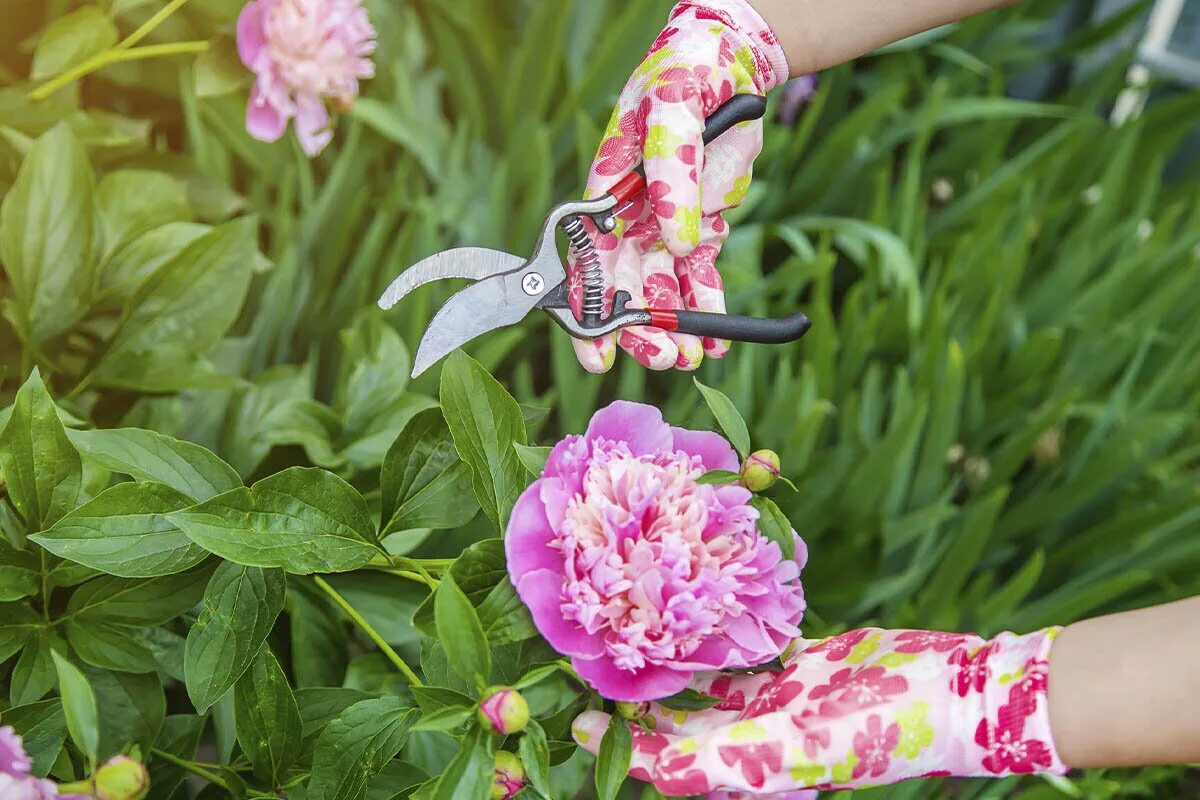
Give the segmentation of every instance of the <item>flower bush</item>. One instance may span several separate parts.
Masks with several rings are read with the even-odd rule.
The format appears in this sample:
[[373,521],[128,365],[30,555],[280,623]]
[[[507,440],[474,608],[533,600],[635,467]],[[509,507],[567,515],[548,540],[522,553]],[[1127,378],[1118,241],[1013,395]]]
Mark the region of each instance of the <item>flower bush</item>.
[[[1053,9],[1036,3],[941,30],[921,48],[893,47],[773,100],[764,149],[720,260],[731,312],[783,314],[803,307],[815,328],[798,347],[742,347],[734,358],[702,365],[699,386],[623,364],[606,377],[582,374],[562,333],[535,319],[490,337],[415,382],[407,379],[411,348],[447,288],[431,286],[386,318],[371,303],[396,273],[426,254],[460,242],[523,251],[553,199],[578,196],[619,87],[664,19],[668,2],[364,2],[375,37],[345,2],[328,62],[290,37],[272,52],[273,18],[310,5],[229,0],[83,2],[17,4],[0,27],[0,477],[0,725],[20,736],[27,759],[0,765],[0,787],[97,796],[100,777],[149,776],[148,797],[432,798],[644,796],[622,770],[628,742],[615,726],[598,762],[574,746],[569,727],[580,712],[609,705],[567,657],[551,646],[508,575],[520,560],[505,558],[535,485],[563,475],[548,445],[587,431],[594,412],[616,398],[653,404],[672,425],[720,433],[733,446],[695,478],[663,448],[640,474],[677,465],[679,507],[731,510],[770,542],[757,547],[789,588],[806,549],[804,634],[817,637],[869,623],[951,630],[1026,629],[1200,592],[1200,549],[1194,531],[1200,339],[1195,330],[1200,203],[1178,144],[1200,121],[1195,95],[1165,96],[1119,129],[1098,114],[1120,91],[1126,57],[1033,101],[1004,96],[1005,81],[1054,56],[1087,52],[1133,17],[1083,31],[1052,52],[1038,36]],[[1189,773],[1164,769],[1081,773],[1057,784],[1084,798],[1189,796]],[[985,788],[930,779],[903,788],[914,799],[1008,790],[1036,798],[1059,790],[1036,780]],[[774,654],[796,609],[760,615],[766,635],[736,646],[746,664]],[[259,141],[245,127],[256,107],[267,134],[291,124],[300,144]],[[684,690],[663,699],[683,715],[712,699]],[[779,482],[747,500],[737,486],[739,465],[757,489],[777,470]],[[481,707],[497,687],[514,693],[493,718]],[[743,635],[726,615],[710,625],[721,642]],[[621,461],[609,447],[595,464],[597,481]],[[237,45],[241,15],[262,38]],[[779,462],[743,459],[757,447],[781,454]],[[586,433],[559,449],[591,452]]]

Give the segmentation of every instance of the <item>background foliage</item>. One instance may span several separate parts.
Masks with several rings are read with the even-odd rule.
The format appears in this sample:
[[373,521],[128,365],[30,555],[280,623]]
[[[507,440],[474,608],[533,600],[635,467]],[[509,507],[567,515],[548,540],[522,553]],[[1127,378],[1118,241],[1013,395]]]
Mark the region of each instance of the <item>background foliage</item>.
[[[582,375],[562,334],[537,318],[472,345],[472,355],[409,383],[409,351],[448,287],[429,287],[385,317],[371,303],[394,274],[424,255],[461,242],[525,251],[548,205],[578,193],[616,91],[662,23],[666,2],[373,2],[378,72],[326,153],[310,163],[290,140],[265,146],[242,131],[246,80],[228,39],[240,0],[191,0],[138,44],[167,47],[167,56],[131,59],[126,38],[162,6],[146,0],[49,0],[9,9],[0,39],[0,254],[6,282],[0,345],[5,427],[0,444],[6,499],[0,506],[0,647],[4,721],[24,733],[40,772],[69,780],[91,760],[134,747],[149,759],[156,797],[255,795],[286,784],[289,797],[452,796],[426,778],[450,770],[467,788],[490,775],[491,738],[467,734],[460,747],[438,724],[457,732],[477,678],[517,679],[552,660],[506,592],[496,524],[529,478],[510,442],[541,446],[580,428],[611,397],[655,401],[675,424],[714,424],[692,381],[622,363],[608,376]],[[1089,52],[1136,19],[1133,12],[1049,46],[1038,35],[1057,6],[1037,3],[961,24],[824,74],[817,98],[792,127],[772,122],[754,183],[722,260],[732,310],[762,314],[807,309],[815,328],[797,347],[738,347],[726,361],[703,364],[700,379],[726,392],[748,420],[755,446],[776,448],[799,491],[773,495],[809,545],[807,632],[816,636],[868,623],[998,632],[1039,626],[1200,593],[1197,406],[1200,396],[1200,207],[1194,162],[1164,166],[1200,120],[1200,94],[1165,96],[1120,129],[1104,121],[1126,62],[1063,83],[1042,103],[1006,98],[1005,85],[1031,67]],[[859,795],[898,798],[1176,797],[1196,791],[1195,777],[1174,769],[1079,774],[1069,781],[919,782]],[[557,798],[590,791],[589,760],[565,742],[580,695],[560,671],[541,669],[528,693],[547,740],[527,745],[532,764],[556,763],[539,788]],[[490,643],[432,644],[439,627],[428,587],[448,573],[462,597],[440,592]],[[102,69],[36,102],[29,89],[90,59]],[[66,729],[83,686],[101,709],[97,736]],[[400,663],[417,665],[427,691],[409,690]],[[184,784],[184,767],[212,779]]]

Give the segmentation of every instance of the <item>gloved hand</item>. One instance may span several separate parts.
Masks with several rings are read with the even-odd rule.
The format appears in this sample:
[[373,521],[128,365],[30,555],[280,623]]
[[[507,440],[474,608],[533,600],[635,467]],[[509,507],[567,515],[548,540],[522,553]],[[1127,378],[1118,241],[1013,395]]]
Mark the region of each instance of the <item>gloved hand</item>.
[[[674,7],[668,23],[622,91],[588,177],[585,197],[600,196],[643,162],[648,186],[642,198],[620,215],[615,233],[599,235],[589,221],[588,229],[596,243],[608,290],[605,304],[610,304],[613,288],[629,291],[636,306],[724,312],[722,282],[713,264],[730,230],[721,213],[741,203],[749,186],[752,164],[762,147],[762,121],[745,123],[725,133],[705,149],[701,139],[705,118],[735,93],[764,94],[787,79],[787,58],[767,25],[747,0],[683,0]],[[727,351],[728,342],[645,327],[626,329],[594,341],[574,341],[581,364],[591,372],[604,372],[614,364],[617,343],[646,367],[696,369],[705,354],[719,358]],[[577,270],[572,259],[572,303],[578,316],[580,299]]]
[[[1047,701],[1048,654],[1057,628],[1020,636],[1006,632],[987,642],[976,635],[868,628],[819,641],[795,641],[782,672],[712,675],[699,679],[695,689],[724,700],[713,709],[685,714],[651,704],[642,725],[632,722],[634,750],[630,776],[651,782],[666,796],[698,795],[716,791],[780,792],[802,788],[835,789],[887,784],[910,778],[933,776],[1002,776],[1017,773],[1066,772],[1051,739]],[[587,711],[574,722],[573,731],[580,746],[596,753],[609,722],[607,714]]]

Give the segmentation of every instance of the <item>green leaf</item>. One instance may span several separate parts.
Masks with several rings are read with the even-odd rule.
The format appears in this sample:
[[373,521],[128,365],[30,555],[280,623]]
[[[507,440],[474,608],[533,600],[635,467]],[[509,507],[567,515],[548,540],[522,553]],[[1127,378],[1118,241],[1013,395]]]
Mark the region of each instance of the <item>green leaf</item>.
[[686,689],[670,697],[659,700],[659,704],[669,709],[680,711],[698,711],[712,708],[723,700],[717,697],[706,695],[691,689]]
[[308,800],[359,800],[365,796],[368,780],[395,757],[407,739],[410,728],[419,716],[417,710],[407,706],[397,697],[381,697],[360,702],[351,706],[326,726],[318,738],[314,751],[311,781],[308,788]]
[[58,697],[6,709],[3,713],[3,723],[11,726],[22,739],[22,746],[32,762],[32,774],[41,777],[47,775],[62,749],[67,736],[67,725],[62,703]]
[[51,653],[57,671],[61,696],[68,729],[72,740],[88,758],[91,763],[95,764],[98,756],[99,738],[99,726],[96,700],[92,690],[85,676],[65,658],[56,652]]
[[102,219],[106,256],[114,253],[118,248],[149,231],[169,223],[190,221],[191,213],[184,186],[168,173],[138,169],[120,169],[105,174],[97,185],[97,204]]
[[253,662],[274,625],[285,600],[285,578],[281,571],[240,565],[226,561],[217,568],[206,586],[199,617],[188,633],[184,657],[184,674],[189,696],[197,711],[204,713],[229,690]]
[[34,81],[57,75],[116,44],[119,35],[116,27],[98,6],[85,6],[70,13],[60,16],[49,25],[39,39],[34,53],[30,76]]
[[88,581],[75,590],[67,604],[67,616],[85,624],[94,620],[127,625],[157,625],[165,623],[191,609],[199,600],[210,573],[209,568],[202,566],[182,573],[145,580],[139,580],[105,576]]
[[420,528],[457,528],[469,522],[476,513],[479,504],[463,489],[470,475],[470,467],[459,458],[448,428],[440,410],[434,408],[421,411],[409,421],[388,451],[383,461],[381,474],[382,516],[382,537],[396,531]]
[[435,594],[435,613],[438,638],[445,650],[451,666],[462,678],[475,683],[481,691],[487,684],[491,669],[490,650],[475,609],[455,582],[452,575],[447,574],[442,580]]
[[342,412],[345,441],[352,441],[378,433],[379,423],[388,420],[390,410],[398,405],[408,384],[411,359],[404,341],[397,332],[383,321],[377,308],[358,314],[351,326],[340,332],[343,358],[343,369],[334,391],[333,406]]
[[306,738],[319,731],[348,708],[358,702],[372,698],[372,694],[357,689],[342,687],[314,687],[297,689],[294,694],[302,724],[302,736]]
[[113,429],[71,430],[66,433],[74,446],[90,460],[109,470],[128,475],[139,481],[163,483],[199,502],[241,486],[241,480],[234,469],[206,448],[153,431],[136,428],[117,428]]
[[82,486],[82,467],[79,455],[67,437],[54,404],[36,367],[16,395],[12,411],[0,435],[0,469],[3,473],[8,495],[16,509],[24,518],[30,532],[35,532],[51,525],[76,505]]
[[754,495],[751,499],[751,505],[759,511],[758,529],[762,535],[779,545],[783,557],[793,561],[796,557],[796,547],[795,534],[790,522],[774,501],[762,495]]
[[138,640],[139,629],[129,626],[111,624],[93,619],[83,623],[68,619],[65,626],[66,638],[81,660],[96,667],[122,672],[143,673],[156,671],[159,666],[153,652]]
[[257,482],[251,487],[232,490],[170,516],[171,521],[183,529],[194,542],[225,559],[250,566],[277,567],[296,574],[349,571],[363,565],[378,553],[374,527],[365,501],[355,489],[336,475],[321,469],[293,467]]
[[194,370],[195,360],[215,345],[237,317],[248,288],[257,247],[255,239],[255,221],[251,218],[240,218],[217,227],[193,240],[140,284],[126,304],[125,309],[105,349],[97,356],[94,369],[97,381],[123,387],[157,389],[167,376],[173,385],[181,371]]
[[481,507],[499,530],[503,531],[514,503],[527,482],[525,470],[516,454],[514,444],[526,444],[526,429],[519,405],[503,387],[475,361],[457,350],[447,360],[441,372],[440,397],[442,409],[460,457],[472,467],[473,487]]
[[211,226],[187,222],[166,223],[127,242],[104,261],[100,267],[99,286],[100,292],[96,302],[107,310],[120,310],[142,282],[173,258],[193,241],[211,230]]
[[413,727],[413,731],[444,731],[449,732],[455,730],[474,717],[475,713],[474,705],[465,706],[447,706],[422,716],[420,720]]
[[226,95],[239,90],[250,83],[252,76],[240,61],[234,40],[226,36],[219,36],[209,40],[209,46],[197,56],[193,69],[195,82],[194,87],[196,97],[203,98]]
[[65,123],[60,123],[34,142],[0,208],[0,257],[10,278],[13,303],[11,310],[17,333],[36,348],[71,327],[85,314],[92,297],[98,252],[93,175],[85,151]]
[[537,636],[538,632],[527,607],[523,603],[509,580],[505,579],[495,585],[480,604],[477,610],[482,628],[486,637],[492,646],[521,641]]
[[750,453],[751,442],[748,429],[744,420],[732,402],[726,395],[719,391],[702,384],[699,380],[694,378],[695,385],[699,389],[716,420],[730,442],[743,459]]
[[419,687],[413,686],[410,690],[414,699],[425,714],[430,714],[447,707],[453,707],[465,705],[470,705],[474,702],[469,696],[453,690],[438,686],[425,686]]
[[10,676],[10,699],[13,705],[24,705],[41,699],[57,683],[57,675],[52,655],[55,650],[66,652],[66,644],[55,634],[39,628],[30,636],[15,665]]
[[262,646],[250,667],[238,680],[234,689],[234,702],[237,738],[256,775],[274,787],[282,785],[284,776],[299,755],[302,736],[302,723],[296,700],[284,674],[269,646]]
[[513,447],[517,456],[528,472],[536,478],[541,476],[549,456],[553,448],[549,447],[529,446],[514,443]]
[[349,639],[342,611],[333,607],[323,595],[317,595],[315,589],[309,590],[303,583],[287,593],[286,606],[288,616],[291,648],[291,670],[298,687],[341,685],[347,671]]
[[530,721],[519,742],[519,754],[530,784],[545,797],[553,797],[550,786],[550,751],[545,731],[535,719]]
[[40,576],[38,572],[22,566],[0,564],[0,602],[6,602],[18,600],[35,594],[40,591]]
[[[508,575],[503,542],[498,539],[487,539],[470,545],[454,562],[449,569],[450,575],[477,611],[485,634],[493,645],[523,640],[537,633],[527,609],[522,605],[518,608],[519,598],[515,601]],[[434,597],[428,597],[413,615],[413,625],[428,636],[436,637],[437,633],[434,618]]]
[[701,475],[696,482],[701,485],[710,484],[729,484],[738,482],[740,479],[740,475],[734,472],[723,470],[709,470]]
[[[195,758],[204,727],[204,718],[190,713],[166,716],[154,745],[155,749],[175,756],[180,759],[191,760]],[[184,768],[162,758],[152,755],[147,763],[151,793],[147,796],[153,800],[162,800],[172,797],[187,775]]]
[[120,752],[127,752],[133,746],[138,746],[144,751],[153,743],[162,727],[166,712],[166,703],[162,683],[158,675],[154,673],[137,674],[125,672],[114,672],[84,665],[82,670],[90,683],[98,707],[102,712],[100,719],[100,739],[98,759],[103,761]]
[[435,800],[486,800],[490,795],[494,771],[493,751],[494,745],[493,737],[477,727],[461,740],[459,752],[443,773],[433,796]]
[[614,800],[628,773],[632,754],[632,737],[627,721],[618,714],[613,714],[608,727],[601,741],[595,768],[595,784],[599,800]]
[[194,501],[165,484],[128,482],[115,485],[60,519],[52,528],[29,538],[49,552],[69,560],[112,575],[131,578],[164,576],[188,569],[203,561],[208,553],[193,542],[166,517],[170,513],[190,506]]
[[0,662],[5,661],[19,651],[36,631],[43,627],[44,620],[25,603],[4,602],[0,604]]

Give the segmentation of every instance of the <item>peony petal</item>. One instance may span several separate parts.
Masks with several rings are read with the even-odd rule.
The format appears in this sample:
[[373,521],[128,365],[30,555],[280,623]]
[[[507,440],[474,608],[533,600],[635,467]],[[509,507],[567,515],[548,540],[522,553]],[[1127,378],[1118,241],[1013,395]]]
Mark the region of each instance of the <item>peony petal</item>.
[[587,633],[577,623],[564,619],[561,609],[563,602],[563,577],[560,566],[558,571],[543,569],[526,573],[516,584],[517,593],[528,608],[539,631],[555,650],[566,655],[594,658],[604,653],[604,643],[596,636]]
[[255,0],[245,5],[239,15],[237,22],[236,43],[240,59],[247,68],[253,70],[257,68],[259,57],[265,46],[263,35],[264,29],[264,10],[260,0]]
[[590,659],[572,658],[572,664],[578,674],[605,698],[623,702],[639,702],[659,699],[673,695],[687,687],[692,673],[655,665],[648,665],[641,669],[633,672],[619,669],[606,657]]
[[249,102],[247,106],[246,127],[251,136],[261,141],[273,142],[278,140],[286,130],[287,118],[279,109],[272,105],[256,83],[251,92]]
[[306,155],[313,157],[320,153],[333,138],[328,111],[323,101],[315,95],[302,94],[297,97],[297,108],[295,122],[296,135]]
[[717,433],[710,431],[694,431],[681,428],[672,428],[675,449],[695,456],[699,456],[706,470],[726,470],[736,472],[740,466],[736,453],[727,440]]
[[2,726],[0,730],[0,773],[9,774],[24,774],[30,771],[32,764],[31,760],[24,751],[22,739],[11,726]]
[[549,569],[562,576],[563,564],[561,554],[549,545],[554,540],[554,533],[547,518],[546,509],[540,497],[540,491],[546,479],[539,479],[529,486],[519,497],[512,511],[504,540],[508,571],[515,585],[521,577],[534,570]]
[[660,410],[649,405],[624,401],[616,401],[594,413],[585,436],[589,442],[597,438],[626,442],[634,456],[658,453],[669,450],[673,442],[672,430],[663,420]]

